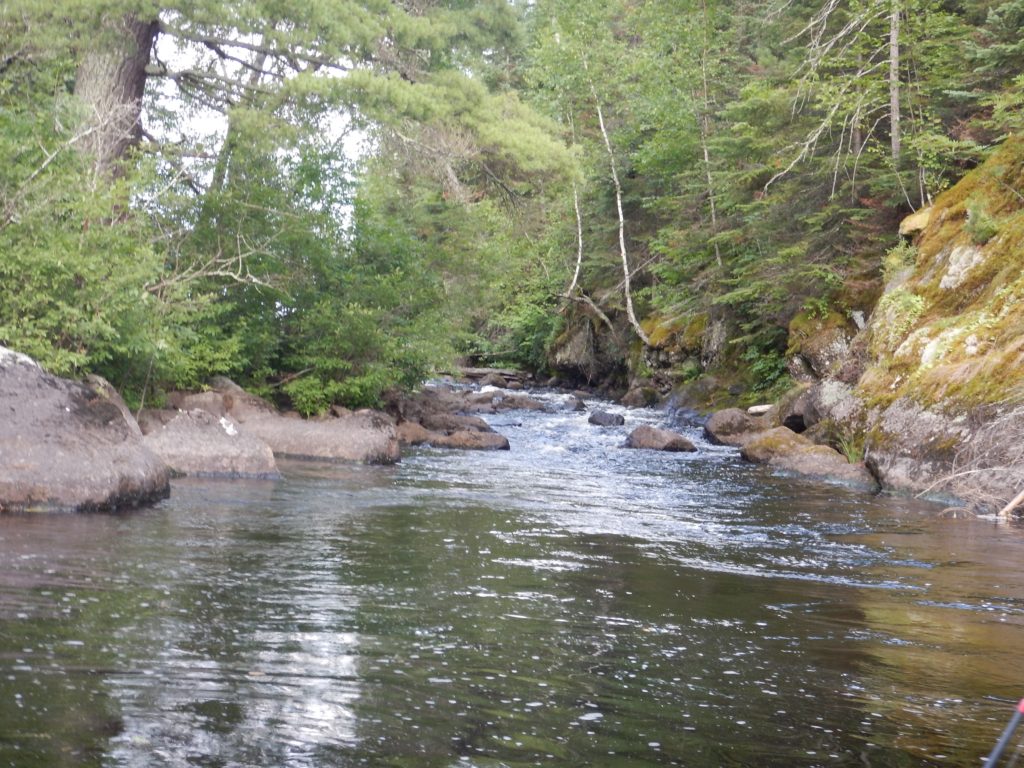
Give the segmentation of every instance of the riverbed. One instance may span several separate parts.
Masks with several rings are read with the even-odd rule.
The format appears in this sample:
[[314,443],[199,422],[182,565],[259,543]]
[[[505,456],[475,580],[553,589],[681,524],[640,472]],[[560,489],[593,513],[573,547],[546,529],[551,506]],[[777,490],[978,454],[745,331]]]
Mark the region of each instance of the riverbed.
[[[546,412],[508,412],[488,418],[512,443],[510,452],[413,451],[392,468],[283,462],[283,482],[176,481],[171,498],[150,509],[119,515],[0,517],[0,766],[639,766],[887,766],[980,765],[1024,691],[1024,526],[945,515],[934,504],[860,493],[781,476],[741,461],[735,449],[707,445],[698,429],[657,410],[624,410],[626,427],[598,428],[549,393]],[[625,434],[638,423],[673,425],[699,445],[695,455],[624,450]]]

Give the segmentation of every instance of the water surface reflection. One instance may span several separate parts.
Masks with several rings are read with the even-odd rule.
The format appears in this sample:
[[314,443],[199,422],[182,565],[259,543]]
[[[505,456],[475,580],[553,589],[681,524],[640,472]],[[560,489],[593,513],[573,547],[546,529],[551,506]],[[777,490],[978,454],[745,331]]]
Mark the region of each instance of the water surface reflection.
[[[422,450],[391,469],[286,463],[284,483],[177,482],[173,497],[153,510],[120,517],[0,517],[0,765],[207,766],[633,766],[974,765],[992,744],[1022,686],[1016,657],[1024,634],[1024,577],[1017,568],[1023,529],[979,520],[942,519],[927,505],[812,486],[738,462],[733,451],[704,445],[697,455],[663,455],[620,450],[624,430],[592,428],[576,413],[501,416],[514,450],[490,455]],[[627,427],[658,414],[629,411]]]

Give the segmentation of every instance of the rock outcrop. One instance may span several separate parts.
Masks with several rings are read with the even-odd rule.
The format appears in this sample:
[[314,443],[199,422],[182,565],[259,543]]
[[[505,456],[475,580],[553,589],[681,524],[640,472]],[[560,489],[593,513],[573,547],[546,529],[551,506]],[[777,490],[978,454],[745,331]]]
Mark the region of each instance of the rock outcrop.
[[139,420],[144,432],[143,443],[175,471],[189,476],[231,478],[277,479],[280,475],[272,450],[265,442],[242,430],[236,422],[228,416],[216,416],[206,410],[197,409],[188,411],[170,411],[159,414],[149,413]]
[[88,384],[69,381],[47,374],[30,358],[0,346],[0,511],[106,511],[142,505],[168,496],[170,469],[144,445],[137,428],[122,404]]
[[625,444],[627,448],[653,450],[673,452],[693,452],[697,450],[693,443],[683,436],[675,432],[646,425],[642,425],[633,430],[628,436]]
[[308,420],[288,417],[277,412],[271,404],[245,391],[229,379],[219,377],[212,381],[210,391],[196,394],[178,393],[168,398],[171,403],[182,410],[202,409],[217,417],[228,416],[236,422],[243,433],[254,436],[268,445],[275,456],[305,459],[380,464],[390,464],[400,460],[400,448],[393,421],[383,412],[362,411],[322,420]]
[[[1024,406],[1024,306],[1021,276],[1024,272],[1024,205],[1017,190],[1024,175],[1024,137],[1011,137],[983,164],[937,198],[931,208],[905,220],[901,232],[916,235],[914,242],[892,250],[886,258],[887,285],[865,328],[850,345],[856,376],[836,376],[843,381],[826,380],[811,388],[807,419],[848,440],[862,442],[866,461],[887,490],[957,497],[983,508],[998,509],[1024,485]],[[823,428],[809,425],[812,433]]]

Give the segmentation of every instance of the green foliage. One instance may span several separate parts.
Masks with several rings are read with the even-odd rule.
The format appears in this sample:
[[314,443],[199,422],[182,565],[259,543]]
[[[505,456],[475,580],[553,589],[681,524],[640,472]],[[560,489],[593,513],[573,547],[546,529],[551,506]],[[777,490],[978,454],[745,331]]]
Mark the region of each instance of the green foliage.
[[896,349],[916,323],[923,313],[925,306],[925,298],[901,288],[885,294],[879,301],[877,311],[886,319],[884,323],[876,324],[876,333],[873,344],[877,352],[891,352]]
[[763,393],[777,388],[787,375],[786,361],[784,355],[775,349],[758,349],[750,346],[742,355],[742,359],[746,363],[749,376],[752,382],[754,391]]
[[984,245],[998,233],[999,229],[996,223],[979,200],[969,200],[966,206],[967,216],[964,227],[975,245]]
[[125,177],[112,184],[95,185],[88,167],[76,150],[75,119],[62,87],[71,71],[71,61],[58,52],[9,61],[0,87],[0,185],[0,343],[32,356],[54,373],[69,375],[97,368],[125,355],[147,354],[152,348],[147,332],[159,319],[156,303],[144,287],[159,274],[160,261],[141,222],[122,213],[139,177]]
[[884,281],[890,282],[907,269],[915,265],[917,257],[917,248],[907,240],[901,239],[898,244],[887,250],[882,265]]
[[[302,413],[377,403],[387,388],[412,386],[460,353],[541,370],[574,305],[560,298],[576,268],[575,188],[582,217],[583,258],[577,288],[617,324],[623,315],[616,206],[597,106],[601,106],[622,188],[635,299],[659,317],[705,317],[728,329],[731,364],[741,361],[762,394],[785,380],[783,331],[794,318],[860,308],[917,255],[906,243],[886,251],[894,222],[908,208],[922,205],[983,157],[982,145],[1024,126],[1022,0],[960,6],[928,0],[902,2],[898,98],[903,128],[902,154],[894,159],[889,141],[888,2],[789,3],[767,18],[754,7],[710,2],[608,3],[555,0],[524,4],[477,0],[409,6],[384,0],[217,5],[176,2],[160,5],[164,35],[211,36],[228,43],[195,47],[191,74],[148,83],[146,125],[165,142],[142,145],[117,178],[97,178],[76,147],[81,114],[71,94],[81,55],[117,31],[104,20],[126,12],[156,13],[156,5],[125,0],[79,0],[50,7],[32,0],[15,0],[0,9],[0,33],[6,43],[0,79],[0,342],[34,355],[58,373],[101,370],[137,402],[168,387],[195,387],[216,372],[280,392]],[[895,290],[879,306],[893,316],[884,345],[898,344],[924,311],[919,297]],[[976,244],[988,242],[1009,219],[979,199],[967,202],[967,229]],[[226,116],[227,138],[194,135],[181,116],[207,107]],[[365,129],[372,147],[361,166],[349,156],[338,125]]]

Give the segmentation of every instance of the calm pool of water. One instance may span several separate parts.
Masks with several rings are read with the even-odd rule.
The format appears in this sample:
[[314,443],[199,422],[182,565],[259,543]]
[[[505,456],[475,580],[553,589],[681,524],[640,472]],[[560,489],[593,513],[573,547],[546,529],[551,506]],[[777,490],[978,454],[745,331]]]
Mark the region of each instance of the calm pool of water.
[[1024,690],[1024,569],[1024,527],[938,516],[935,506],[807,484],[743,464],[733,450],[700,444],[698,454],[658,454],[620,449],[626,430],[640,422],[664,423],[664,413],[627,411],[627,427],[601,430],[549,397],[551,412],[502,414],[492,421],[513,443],[510,453],[466,453],[423,450],[388,468],[285,463],[283,483],[179,481],[170,500],[150,510],[119,516],[0,517],[0,766],[827,766],[980,765]]

